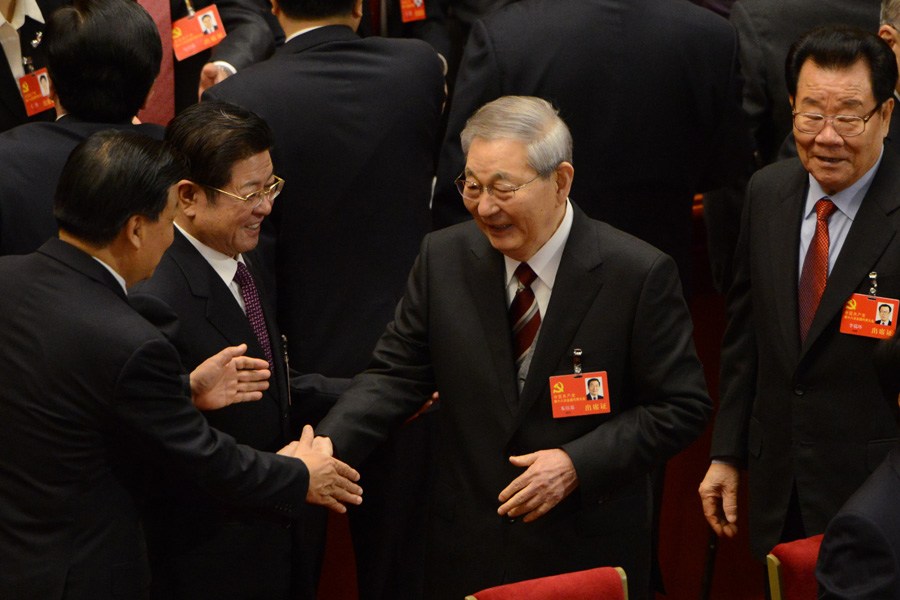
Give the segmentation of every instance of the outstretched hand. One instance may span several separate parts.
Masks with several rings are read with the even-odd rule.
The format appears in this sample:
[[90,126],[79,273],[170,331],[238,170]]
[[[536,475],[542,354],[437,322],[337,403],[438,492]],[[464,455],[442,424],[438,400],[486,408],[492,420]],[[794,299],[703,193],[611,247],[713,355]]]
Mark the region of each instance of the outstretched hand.
[[239,402],[254,401],[262,398],[262,392],[269,387],[268,379],[271,375],[266,360],[242,356],[247,349],[246,343],[238,346],[228,347],[204,361],[189,375],[193,402],[199,410],[216,410]]

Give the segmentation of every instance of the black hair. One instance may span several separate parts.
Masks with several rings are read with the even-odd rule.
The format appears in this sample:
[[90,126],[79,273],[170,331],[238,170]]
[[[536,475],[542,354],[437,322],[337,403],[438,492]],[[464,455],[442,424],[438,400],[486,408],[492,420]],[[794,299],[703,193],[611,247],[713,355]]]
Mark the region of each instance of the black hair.
[[82,119],[93,122],[118,123],[129,121],[142,106],[159,71],[162,54],[162,47],[157,27],[148,13],[133,0],[75,0],[72,4],[60,8],[52,13],[47,22],[45,37],[49,73],[60,102],[67,112]]
[[55,194],[54,215],[60,228],[75,237],[97,246],[107,246],[118,234],[131,216],[140,214],[156,222],[167,204],[169,187],[188,175],[183,160],[168,144],[131,131],[105,130],[92,135],[75,148],[63,168]]

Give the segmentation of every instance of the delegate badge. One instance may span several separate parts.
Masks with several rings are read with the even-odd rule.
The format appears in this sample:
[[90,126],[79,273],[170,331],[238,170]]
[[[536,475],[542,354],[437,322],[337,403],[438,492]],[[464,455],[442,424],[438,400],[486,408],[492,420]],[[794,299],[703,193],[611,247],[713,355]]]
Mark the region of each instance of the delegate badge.
[[176,58],[180,61],[216,45],[227,36],[215,4],[211,4],[197,12],[174,22],[172,31],[173,47]]
[[610,413],[610,398],[606,371],[567,375],[549,377],[550,392],[553,418],[561,418]]
[[48,74],[46,68],[42,68],[31,73],[25,75],[18,80],[21,93],[24,102],[26,113],[29,117],[53,108],[55,105],[53,101],[50,97],[50,86]]
[[425,6],[424,4],[425,0],[400,0],[401,14],[401,19],[403,23],[405,23],[422,20],[426,18]]
[[845,304],[840,325],[840,333],[883,339],[892,337],[896,330],[896,315],[900,301],[891,298],[871,296],[855,293]]

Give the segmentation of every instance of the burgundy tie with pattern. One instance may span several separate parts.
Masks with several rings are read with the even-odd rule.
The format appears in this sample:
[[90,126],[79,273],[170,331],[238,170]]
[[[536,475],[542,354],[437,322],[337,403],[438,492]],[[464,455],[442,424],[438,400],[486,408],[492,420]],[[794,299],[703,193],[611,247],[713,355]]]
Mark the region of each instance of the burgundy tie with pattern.
[[806,337],[818,307],[827,282],[828,273],[829,237],[828,220],[836,208],[832,201],[826,197],[816,202],[815,209],[817,218],[815,232],[807,252],[804,262],[799,283],[798,294],[800,334],[801,343],[805,342]]
[[509,308],[510,320],[513,336],[514,356],[517,371],[521,369],[523,363],[534,343],[541,321],[540,311],[534,294],[530,286],[535,280],[537,276],[527,263],[522,262],[517,268],[514,274],[519,283],[518,289]]
[[238,261],[238,267],[234,279],[238,283],[245,306],[246,314],[257,338],[264,351],[266,359],[269,363],[270,370],[274,370],[274,366],[270,340],[256,285],[251,274],[244,263]]

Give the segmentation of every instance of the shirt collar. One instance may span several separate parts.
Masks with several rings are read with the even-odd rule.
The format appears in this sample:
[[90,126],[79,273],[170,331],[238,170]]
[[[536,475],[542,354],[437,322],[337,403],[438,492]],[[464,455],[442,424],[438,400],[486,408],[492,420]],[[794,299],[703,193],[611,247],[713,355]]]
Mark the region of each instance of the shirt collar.
[[[40,8],[35,0],[17,0],[12,19],[9,24],[16,29],[21,28],[25,21],[26,16],[34,20],[43,24],[45,22]],[[6,20],[0,15],[0,22],[6,22]]]
[[237,259],[216,250],[206,245],[195,238],[176,223],[175,226],[198,251],[228,286],[234,279],[237,269],[238,262],[244,262],[242,255],[238,255]]
[[809,180],[809,187],[804,214],[804,219],[809,217],[814,210],[816,202],[820,199],[827,196],[834,203],[836,208],[852,220],[854,219],[879,167],[883,156],[884,148],[882,147],[879,157],[875,164],[853,184],[847,188],[832,195],[825,193],[821,186],[810,173],[808,176]]
[[326,25],[318,25],[320,26],[315,26],[302,29],[293,33],[285,38],[285,43],[290,41],[303,34],[325,26]]
[[[557,229],[551,237],[527,262],[536,275],[546,286],[552,290],[560,263],[563,250],[570,233],[573,221],[573,210],[570,202],[567,198],[564,217]],[[507,279],[507,285],[511,282],[516,269],[521,262],[504,255]]]
[[121,286],[127,297],[128,294],[126,283],[123,277],[119,274],[109,265],[100,259],[93,255],[92,258],[101,264],[104,268],[110,272],[115,279]]

